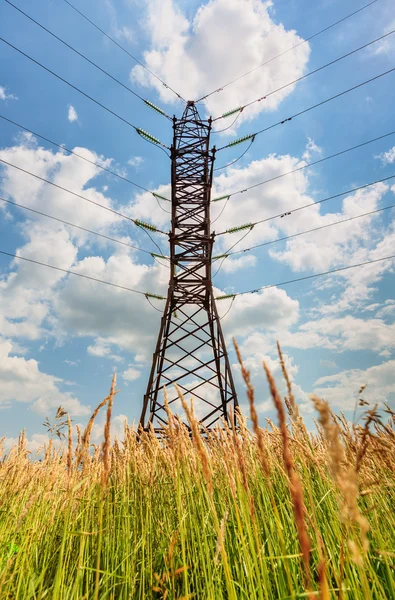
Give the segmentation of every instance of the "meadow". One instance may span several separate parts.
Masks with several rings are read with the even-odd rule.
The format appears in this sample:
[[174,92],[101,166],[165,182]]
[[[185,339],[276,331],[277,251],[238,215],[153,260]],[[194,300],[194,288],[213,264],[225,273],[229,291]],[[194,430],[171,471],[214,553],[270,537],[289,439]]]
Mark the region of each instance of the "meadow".
[[[317,431],[309,432],[300,416],[283,362],[288,397],[281,398],[269,369],[265,368],[277,416],[276,423],[267,420],[259,424],[248,371],[242,366],[250,410],[247,423],[239,416],[238,424],[207,433],[200,429],[190,402],[181,398],[189,425],[188,429],[168,410],[169,424],[159,440],[152,432],[140,433],[125,425],[124,441],[111,438],[111,417],[116,395],[114,378],[109,396],[98,405],[85,431],[79,431],[62,409],[52,433],[66,436],[59,447],[50,440],[38,461],[27,452],[25,433],[20,434],[18,445],[0,456],[0,600],[120,600],[135,599],[286,600],[306,598],[365,600],[395,598],[395,415],[389,407],[366,406],[361,388],[357,401],[359,424],[350,424],[343,415],[335,415],[324,400],[312,396],[317,418]],[[93,423],[100,411],[106,411],[103,445],[92,445],[90,439]]]

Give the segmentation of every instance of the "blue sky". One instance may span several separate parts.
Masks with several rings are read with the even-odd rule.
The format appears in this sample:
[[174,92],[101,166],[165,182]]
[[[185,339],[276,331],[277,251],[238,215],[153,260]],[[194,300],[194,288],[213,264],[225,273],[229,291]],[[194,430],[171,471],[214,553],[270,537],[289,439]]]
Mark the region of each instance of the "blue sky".
[[[75,423],[84,423],[108,389],[115,368],[121,391],[116,400],[114,426],[121,429],[125,415],[129,421],[138,420],[160,318],[142,297],[0,256],[0,434],[13,440],[24,426],[33,451],[46,439],[40,423],[61,404],[70,412]],[[395,403],[393,260],[333,275],[237,298],[222,325],[231,350],[231,336],[236,335],[255,381],[260,418],[273,415],[260,363],[265,358],[279,378],[274,340],[280,340],[304,416],[311,420],[310,392],[317,391],[339,410],[352,411],[359,386],[366,383],[366,400]],[[77,6],[137,58],[188,99],[201,97],[364,5],[360,2],[331,0],[314,3],[302,1],[214,0],[207,2],[164,0],[83,0]],[[145,142],[133,129],[0,41],[0,114],[113,170],[144,187],[167,196],[171,165],[161,150]],[[395,130],[393,115],[395,72],[258,136],[244,157],[233,166],[218,172],[214,185],[214,197],[235,191]],[[394,210],[387,211],[226,259],[214,283],[219,293],[238,292],[394,254]],[[0,202],[0,249],[144,291],[165,294],[169,273],[149,256]],[[261,219],[395,174],[395,135],[231,198],[214,227],[216,231]],[[219,115],[259,97],[395,28],[395,13],[389,0],[380,0],[358,14],[216,94],[199,106],[202,116]],[[168,218],[150,195],[0,119],[0,158],[135,218],[145,219],[167,230]],[[154,134],[168,146],[171,142],[171,124],[6,3],[0,2],[0,36],[134,124]],[[225,134],[214,133],[211,142],[219,147],[238,137],[255,132],[395,66],[395,34],[249,108]],[[21,9],[148,100],[160,105],[169,115],[180,115],[184,105],[62,0],[14,0]],[[155,252],[152,241],[128,222],[3,164],[0,168],[0,196]],[[395,180],[382,183],[257,227],[238,245],[239,249],[394,204]],[[246,149],[246,145],[218,152],[216,167],[230,163]],[[216,253],[221,253],[242,236],[237,234],[218,237]],[[234,371],[242,405],[246,404],[237,366]],[[224,314],[230,304],[218,302],[219,314]],[[224,206],[219,203],[213,206],[213,219]],[[167,237],[155,236],[165,250]],[[221,120],[218,129],[232,122]]]

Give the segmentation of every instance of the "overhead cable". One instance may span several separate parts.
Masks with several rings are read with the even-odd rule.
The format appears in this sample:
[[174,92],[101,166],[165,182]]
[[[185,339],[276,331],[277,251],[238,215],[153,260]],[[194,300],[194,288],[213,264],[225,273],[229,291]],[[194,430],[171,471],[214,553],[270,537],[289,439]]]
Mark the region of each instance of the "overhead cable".
[[163,116],[171,120],[171,117],[165,113],[162,109],[149,101],[145,99],[136,92],[94,62],[47,28],[15,5],[9,0],[5,0],[8,4],[18,11],[31,21],[67,47],[79,56],[106,75],[143,102],[154,111]]
[[45,70],[96,104],[132,128],[145,140],[167,149],[170,149],[154,136],[142,129],[136,126],[129,121],[100,102],[50,69],[45,66],[41,63],[6,40],[0,36],[0,41],[1,41]]
[[218,151],[234,146],[251,139],[279,125],[285,124],[287,122],[327,103],[361,87],[395,71],[395,67],[390,69],[341,92],[337,93],[337,94],[290,116],[258,131],[235,140],[218,149]]
[[140,220],[132,218],[122,213],[84,196],[68,189],[38,175],[24,169],[1,158],[0,162],[6,165],[16,169],[35,178],[83,200],[125,219],[133,223],[140,228],[150,231],[161,233],[167,235],[164,231],[162,231],[150,223],[146,223]]
[[165,300],[165,298],[159,295],[149,293],[113,283],[90,276],[66,269],[65,269],[25,257],[4,251],[0,249],[0,254],[11,257],[15,259],[22,260],[34,264],[46,267],[55,270],[82,278],[114,287],[120,289],[135,293],[149,298],[153,298],[161,300]]
[[[295,84],[320,71],[346,58],[395,33],[395,28],[381,36],[349,52],[319,67],[296,79],[273,90],[258,98],[235,109],[228,111],[212,120],[216,121],[242,112],[246,108],[254,104],[265,100],[270,96],[290,86]],[[212,133],[220,133],[215,131]]]
[[149,251],[128,243],[122,240],[117,239],[72,223],[65,220],[32,208],[4,198],[0,196],[0,201],[12,205],[16,207],[39,215],[74,228],[88,233],[105,239],[112,242],[119,244],[152,256],[155,259],[155,254]]
[[282,287],[289,284],[320,277],[329,275],[335,273],[355,268],[388,260],[394,259],[395,255],[391,255],[389,256],[380,258],[362,262],[356,264],[338,268],[315,274],[293,279],[286,281],[268,285],[252,290],[245,291],[233,294],[229,294],[216,297],[216,300],[221,300],[234,298],[241,295],[258,293],[264,290],[276,287]]
[[389,180],[395,178],[395,174],[357,187],[355,187],[342,192],[302,206],[290,209],[289,210],[251,223],[247,223],[241,226],[228,229],[217,234],[217,236],[235,232],[240,230],[254,227],[257,225],[279,218],[284,218],[298,211],[338,198],[369,187]]
[[395,207],[395,203],[375,210],[343,219],[307,230],[306,230],[293,234],[257,244],[248,248],[231,252],[234,247],[240,243],[245,236],[239,240],[223,254],[217,257],[213,257],[213,261],[222,259],[221,263],[214,276],[214,277],[219,273],[226,258],[237,254],[246,253],[258,248],[289,240],[306,234],[315,232],[347,222],[380,213]]
[[5,116],[0,114],[0,118],[22,129],[27,132],[32,134],[37,137],[75,156],[108,173],[144,191],[153,195],[156,199],[159,198],[170,203],[169,199],[159,195],[152,191],[110,169],[99,164],[79,154],[74,151],[69,149],[62,144],[60,144],[18,123],[12,120]]
[[395,134],[395,130],[382,135],[345,149],[333,154],[303,165],[292,170],[270,178],[252,185],[244,189],[229,193],[213,199],[212,202],[215,202],[223,200],[229,200],[233,196],[244,193],[250,190],[289,175],[303,170],[310,167],[321,163],[367,145]]
[[67,0],[64,1],[87,21],[99,31],[108,39],[137,63],[148,72],[155,78],[167,89],[174,93],[178,98],[184,102],[186,102],[182,96],[166,83],[143,63],[139,59],[134,56],[113,38],[103,30],[95,23],[71,3]]
[[214,94],[222,91],[229,86],[250,74],[289,52],[306,43],[337,25],[341,23],[364,10],[377,2],[379,0],[374,0],[349,14],[303,40],[295,45],[280,53],[274,56],[263,63],[236,78],[217,89],[199,99],[197,102],[204,100]]

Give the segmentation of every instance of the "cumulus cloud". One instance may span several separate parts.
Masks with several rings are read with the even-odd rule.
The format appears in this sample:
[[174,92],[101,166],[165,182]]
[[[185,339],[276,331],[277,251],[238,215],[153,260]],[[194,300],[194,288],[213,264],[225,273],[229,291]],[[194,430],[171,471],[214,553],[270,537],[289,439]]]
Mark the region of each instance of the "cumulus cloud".
[[72,394],[60,392],[58,385],[62,383],[62,379],[42,372],[37,361],[33,359],[28,360],[22,357],[13,356],[11,341],[0,338],[0,404],[7,407],[13,402],[18,402],[30,404],[35,412],[43,414],[61,405],[72,415],[89,415],[89,407],[85,406]]
[[[144,53],[145,64],[153,71],[159,75],[185,98],[195,100],[249,70],[254,68],[278,54],[302,41],[296,32],[274,22],[270,13],[271,2],[259,0],[212,0],[200,6],[190,21],[175,0],[148,0],[146,9],[145,28],[151,39],[151,49]],[[227,88],[226,94],[216,93],[206,100],[207,111],[214,117],[264,95],[272,90],[301,76],[306,67],[310,52],[309,43],[301,45],[285,57],[267,64],[264,69],[259,69]],[[283,99],[291,93],[293,85],[246,109],[237,121],[237,126],[244,120],[251,119],[262,111],[275,109]],[[140,84],[156,88],[164,102],[172,102],[176,97],[139,65],[132,69],[131,78]]]
[[3,86],[0,86],[0,100],[5,100],[3,101],[10,100],[15,100],[19,99],[15,95],[7,93],[7,88]]
[[395,161],[395,146],[393,147],[387,151],[375,156],[375,158],[380,159],[383,164],[384,165],[393,164]]
[[300,325],[297,332],[288,332],[281,337],[282,343],[286,346],[302,349],[313,348],[324,348],[338,352],[366,350],[381,352],[393,349],[395,345],[395,323],[390,325],[381,319],[362,319],[349,315],[342,317],[329,317],[308,321]]
[[141,167],[144,161],[143,157],[139,156],[132,156],[128,161],[128,163],[127,164],[133,168],[138,169]]
[[141,375],[141,371],[131,366],[129,366],[129,368],[125,370],[122,374],[122,378],[126,381],[128,382],[137,380]]
[[395,360],[390,360],[381,364],[373,366],[365,370],[359,369],[355,369],[345,370],[336,374],[319,378],[315,383],[314,391],[316,394],[330,402],[335,409],[349,410],[353,410],[360,386],[364,384],[366,385],[363,395],[364,399],[372,405],[386,402],[394,407],[395,395]]
[[71,123],[78,121],[78,115],[76,110],[72,104],[68,105],[68,121]]

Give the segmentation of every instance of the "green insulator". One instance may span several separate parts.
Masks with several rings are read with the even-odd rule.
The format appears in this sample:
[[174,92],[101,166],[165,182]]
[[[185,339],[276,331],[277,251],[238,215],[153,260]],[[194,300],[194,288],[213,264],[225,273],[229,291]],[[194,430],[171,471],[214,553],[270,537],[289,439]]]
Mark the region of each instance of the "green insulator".
[[149,293],[145,293],[146,298],[151,298],[160,300],[164,300],[166,299],[162,296],[154,294]]
[[239,107],[237,108],[232,110],[224,113],[222,114],[222,118],[225,118],[234,114],[238,112],[243,110],[243,107]]
[[222,258],[226,258],[230,255],[225,253],[226,254],[217,255],[213,257],[212,256],[212,260],[218,260]]
[[164,116],[167,116],[165,112],[160,108],[154,104],[147,100],[144,100],[145,104],[155,111]]
[[225,295],[216,297],[216,300],[223,300],[231,298],[235,298],[236,296],[236,294],[229,294]]
[[225,148],[228,147],[232,147],[239,144],[254,138],[254,134],[250,134],[252,135],[248,135],[234,141],[229,143]]
[[230,198],[230,195],[223,195],[223,196],[213,199],[212,202],[215,202]]
[[157,198],[165,201],[170,202],[170,200],[169,199],[154,192],[152,192],[152,195]]
[[138,128],[136,128],[137,133],[142,137],[147,140],[158,145],[164,146],[165,145],[161,143],[159,139],[145,131],[145,130]]
[[147,223],[144,222],[137,219],[133,221],[136,225],[140,227],[154,232],[158,230],[157,229],[154,225]]
[[255,226],[251,223],[249,223],[236,227],[231,228],[226,231],[226,233],[232,233],[247,229],[251,229]]

